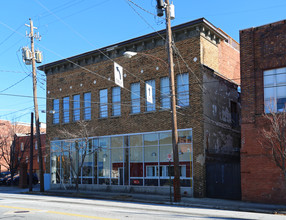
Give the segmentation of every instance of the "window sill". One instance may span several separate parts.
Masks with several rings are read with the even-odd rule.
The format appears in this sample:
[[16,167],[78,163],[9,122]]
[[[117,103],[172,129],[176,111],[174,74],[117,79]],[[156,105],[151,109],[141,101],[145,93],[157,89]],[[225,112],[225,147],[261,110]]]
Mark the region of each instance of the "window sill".
[[98,120],[104,120],[108,119],[108,117],[99,117]]
[[142,113],[144,114],[150,114],[158,112],[155,110],[151,111],[146,111]]
[[136,115],[140,115],[142,113],[140,112],[136,113],[130,113],[129,115],[131,116]]
[[120,118],[122,116],[120,115],[117,115],[109,117],[113,119],[116,118]]

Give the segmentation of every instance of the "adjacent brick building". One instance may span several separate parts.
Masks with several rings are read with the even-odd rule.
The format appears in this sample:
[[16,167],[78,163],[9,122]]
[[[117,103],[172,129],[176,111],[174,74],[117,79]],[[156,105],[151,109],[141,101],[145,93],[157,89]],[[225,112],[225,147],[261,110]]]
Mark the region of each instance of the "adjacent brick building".
[[[60,152],[55,150],[56,145],[61,148],[74,141],[70,149],[79,144],[77,140],[65,140],[58,130],[67,129],[72,132],[77,130],[79,120],[87,120],[89,128],[96,128],[90,138],[91,148],[95,150],[93,155],[87,158],[81,171],[80,182],[80,189],[113,189],[168,193],[168,175],[173,172],[168,167],[168,154],[172,154],[171,139],[171,131],[170,92],[165,44],[165,30],[132,39],[38,67],[44,71],[47,77],[47,137],[51,150],[47,166],[51,171],[52,187],[60,187],[74,183],[75,175],[67,164],[67,152]],[[178,110],[179,147],[182,194],[200,197],[207,195],[207,189],[206,182],[215,182],[213,178],[208,181],[207,165],[212,163],[221,166],[232,163],[239,164],[240,134],[239,114],[240,110],[239,95],[237,91],[240,75],[239,68],[239,45],[231,38],[203,18],[173,27],[173,35],[176,48],[174,52],[177,104]],[[114,82],[114,61],[123,67],[124,88],[117,87]],[[152,92],[153,104],[146,102],[146,84],[152,85]],[[240,190],[240,180],[236,180],[237,185],[227,182],[229,188],[224,190],[230,193],[234,187],[236,191]],[[123,56],[124,51],[137,51],[138,55],[130,59]],[[217,187],[223,188],[225,183],[209,188],[211,195]],[[80,158],[80,153],[72,152],[75,158]]]
[[[15,139],[15,150],[19,156],[18,161],[19,159],[19,163],[26,163],[27,165],[27,172],[29,172],[30,164],[30,145],[31,141],[30,139],[30,135],[18,135]],[[33,142],[33,172],[38,174],[37,175],[39,176],[39,161],[38,148],[38,144],[35,136],[34,135]],[[45,174],[46,149],[45,142],[46,144],[46,134],[41,133],[41,143],[43,158],[43,171]],[[18,166],[18,172],[20,169],[19,168]]]
[[263,128],[268,128],[269,124],[262,115],[269,112],[269,107],[275,112],[279,113],[285,107],[286,99],[286,82],[285,78],[286,70],[286,20],[258,27],[246,29],[240,31],[241,56],[241,68],[242,78],[241,82],[242,88],[242,126],[241,124],[242,134],[241,163],[242,193],[242,200],[249,201],[286,204],[286,185],[282,171],[269,159],[268,154],[264,149],[260,143],[261,137],[261,132]]
[[[9,171],[13,164],[14,164],[13,168],[17,170],[14,170],[16,173],[18,169],[19,170],[20,163],[25,161],[24,158],[24,152],[28,150],[26,148],[30,147],[29,146],[29,141],[27,142],[23,142],[26,144],[22,144],[23,148],[24,151],[18,150],[19,148],[20,150],[20,144],[18,147],[18,141],[20,137],[20,139],[24,136],[29,136],[31,131],[30,125],[29,123],[15,122],[13,123],[7,120],[0,120],[0,172]],[[46,128],[45,124],[41,123],[41,133],[45,133],[46,132]],[[13,150],[13,153],[11,153],[11,150]],[[13,158],[10,157],[12,156]]]

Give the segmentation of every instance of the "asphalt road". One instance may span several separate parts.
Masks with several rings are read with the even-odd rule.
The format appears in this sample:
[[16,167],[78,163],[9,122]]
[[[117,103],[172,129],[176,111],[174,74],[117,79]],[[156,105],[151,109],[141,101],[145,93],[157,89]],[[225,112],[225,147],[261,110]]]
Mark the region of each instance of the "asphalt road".
[[164,205],[158,205],[123,202],[100,200],[58,197],[50,196],[45,196],[22,194],[15,194],[12,192],[7,192],[5,193],[0,193],[0,219],[45,219],[49,220],[60,219],[66,219],[70,220],[77,219],[96,219],[103,220],[126,219],[142,219],[146,220],[155,219],[201,219],[255,219],[282,219],[286,220],[286,216],[245,212],[229,211],[210,209],[184,207],[180,207]]

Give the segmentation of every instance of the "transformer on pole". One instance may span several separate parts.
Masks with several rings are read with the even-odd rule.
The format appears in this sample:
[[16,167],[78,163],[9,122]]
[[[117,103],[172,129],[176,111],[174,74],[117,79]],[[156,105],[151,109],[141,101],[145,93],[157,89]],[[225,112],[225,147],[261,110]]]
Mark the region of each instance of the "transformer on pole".
[[[167,4],[162,0],[157,0],[157,16],[162,17],[164,14],[164,10],[166,14],[166,10]],[[169,9],[169,14],[171,15],[169,15],[171,20],[175,19],[175,8],[173,3],[172,3],[168,5]]]

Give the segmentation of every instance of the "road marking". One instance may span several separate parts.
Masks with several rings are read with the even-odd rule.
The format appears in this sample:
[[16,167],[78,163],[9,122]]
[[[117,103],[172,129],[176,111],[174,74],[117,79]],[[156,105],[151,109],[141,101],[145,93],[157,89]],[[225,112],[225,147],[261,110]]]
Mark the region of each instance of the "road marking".
[[83,218],[95,219],[102,220],[119,220],[117,219],[108,218],[102,217],[92,216],[77,214],[63,212],[51,211],[44,210],[38,209],[34,209],[21,207],[17,207],[4,205],[0,205],[0,208],[5,208],[21,210],[32,211],[36,211],[40,212],[43,211],[47,213],[54,214],[70,216],[78,217]]
[[0,205],[0,207],[4,208],[17,209],[31,211],[42,211],[39,209],[33,209],[29,208],[17,207],[12,206]]
[[102,220],[119,220],[117,219],[108,218],[102,217],[90,216],[86,215],[76,214],[61,212],[53,211],[47,211],[47,213],[49,213],[63,215],[78,217],[85,218],[95,219]]

